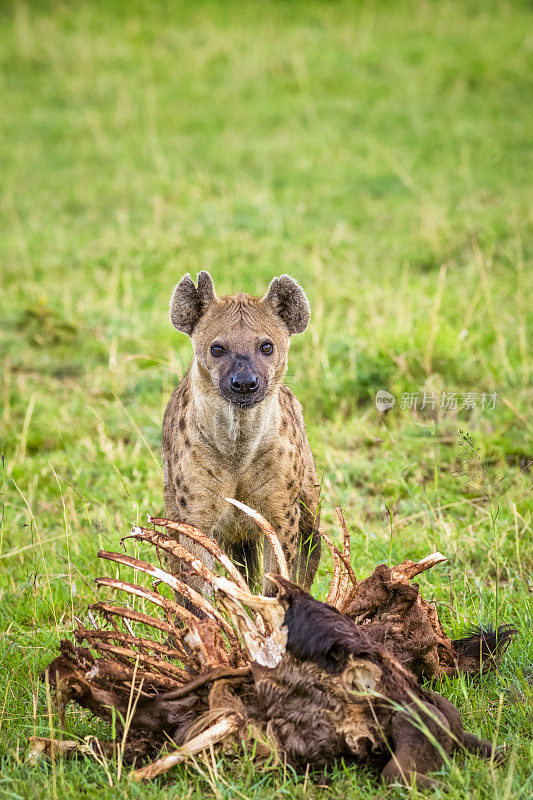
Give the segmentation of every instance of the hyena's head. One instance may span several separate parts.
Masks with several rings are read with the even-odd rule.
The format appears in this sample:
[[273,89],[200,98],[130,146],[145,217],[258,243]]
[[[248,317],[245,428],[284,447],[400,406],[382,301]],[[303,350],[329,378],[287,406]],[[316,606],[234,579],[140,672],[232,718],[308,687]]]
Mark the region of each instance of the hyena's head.
[[198,286],[186,274],[176,286],[170,302],[170,315],[174,326],[191,337],[197,370],[207,389],[215,390],[229,403],[242,408],[253,407],[280,386],[286,369],[290,335],[303,332],[309,323],[310,311],[306,296],[296,281],[287,275],[273,279],[265,296],[260,298],[244,294],[217,298],[211,276],[203,271],[198,274]]

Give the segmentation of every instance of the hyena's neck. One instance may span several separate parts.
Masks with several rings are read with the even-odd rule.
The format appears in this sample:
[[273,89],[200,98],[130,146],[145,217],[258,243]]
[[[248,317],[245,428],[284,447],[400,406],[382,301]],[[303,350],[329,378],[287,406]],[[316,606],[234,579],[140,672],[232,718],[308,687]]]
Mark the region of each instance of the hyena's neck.
[[193,363],[190,375],[194,425],[201,438],[222,456],[237,462],[244,467],[252,461],[257,452],[266,448],[275,440],[279,433],[281,415],[279,387],[252,408],[242,409],[227,402],[210,382],[206,381]]

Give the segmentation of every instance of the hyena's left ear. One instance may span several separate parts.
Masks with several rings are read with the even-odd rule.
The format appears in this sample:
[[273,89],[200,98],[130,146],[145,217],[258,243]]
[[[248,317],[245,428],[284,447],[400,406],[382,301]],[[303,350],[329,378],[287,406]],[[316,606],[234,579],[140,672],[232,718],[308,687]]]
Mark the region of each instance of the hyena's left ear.
[[213,281],[209,273],[202,270],[198,275],[197,288],[189,274],[185,275],[175,287],[170,303],[170,314],[173,325],[179,330],[190,336],[199,320],[212,302],[216,301],[216,296]]
[[304,291],[294,279],[286,274],[273,279],[263,300],[270,305],[278,316],[282,319],[291,335],[303,332],[307,328],[310,318],[310,307]]

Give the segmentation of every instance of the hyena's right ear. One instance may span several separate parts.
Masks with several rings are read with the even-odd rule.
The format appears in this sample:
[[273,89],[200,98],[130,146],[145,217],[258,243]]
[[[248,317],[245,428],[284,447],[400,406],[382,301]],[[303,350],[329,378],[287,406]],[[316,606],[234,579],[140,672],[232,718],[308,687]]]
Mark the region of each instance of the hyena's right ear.
[[209,306],[216,298],[213,281],[209,273],[202,270],[198,275],[198,284],[196,288],[189,274],[185,275],[176,286],[172,295],[170,303],[170,313],[172,324],[180,331],[190,336],[199,320],[204,314]]

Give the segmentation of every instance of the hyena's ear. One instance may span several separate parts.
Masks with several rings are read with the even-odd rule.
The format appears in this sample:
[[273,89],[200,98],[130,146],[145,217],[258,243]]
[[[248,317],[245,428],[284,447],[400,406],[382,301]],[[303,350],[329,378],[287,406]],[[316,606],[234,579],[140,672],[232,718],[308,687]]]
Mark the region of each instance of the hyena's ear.
[[304,291],[294,279],[286,274],[273,279],[263,300],[269,304],[286,325],[290,335],[303,332],[308,326],[310,318],[310,307]]
[[216,296],[213,281],[209,273],[202,270],[198,275],[198,283],[197,288],[189,274],[185,275],[176,286],[172,295],[170,303],[170,313],[172,324],[179,330],[190,336],[199,320],[206,311],[210,304],[216,300]]

